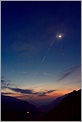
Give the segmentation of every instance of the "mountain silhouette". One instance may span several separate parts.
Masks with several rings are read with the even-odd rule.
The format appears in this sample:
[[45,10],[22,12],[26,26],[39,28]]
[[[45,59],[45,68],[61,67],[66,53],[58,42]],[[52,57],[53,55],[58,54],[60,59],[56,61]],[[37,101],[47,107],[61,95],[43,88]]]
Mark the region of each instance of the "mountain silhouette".
[[[30,121],[35,120],[36,120],[41,116],[41,112],[39,108],[25,101],[17,99],[12,97],[6,96],[1,95],[1,120],[4,121],[17,121],[32,120]],[[38,114],[38,118],[37,116]]]
[[55,107],[53,109],[46,113],[42,119],[42,121],[81,121],[81,89],[77,91],[74,90],[73,92],[69,93],[69,95],[67,97],[63,98],[61,102]]

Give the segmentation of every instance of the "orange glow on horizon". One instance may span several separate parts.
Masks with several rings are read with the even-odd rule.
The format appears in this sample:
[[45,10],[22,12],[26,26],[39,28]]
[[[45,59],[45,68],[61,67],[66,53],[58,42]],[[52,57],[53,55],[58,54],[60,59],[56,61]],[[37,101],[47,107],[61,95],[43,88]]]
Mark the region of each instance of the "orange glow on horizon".
[[[51,93],[48,93],[43,96],[39,96],[38,94],[24,94],[20,93],[12,92],[8,94],[8,93],[3,95],[8,96],[9,96],[17,98],[21,100],[25,100],[26,101],[30,100],[34,101],[32,100],[36,101],[37,99],[38,101],[42,100],[40,101],[45,100],[43,101],[51,99],[56,99],[58,97],[62,96],[71,92],[74,90],[78,90],[81,88],[77,86],[78,87],[72,88],[73,87],[66,89],[67,88],[62,88],[58,90]],[[6,93],[6,90],[3,92]],[[8,92],[8,91],[7,90],[7,92]]]

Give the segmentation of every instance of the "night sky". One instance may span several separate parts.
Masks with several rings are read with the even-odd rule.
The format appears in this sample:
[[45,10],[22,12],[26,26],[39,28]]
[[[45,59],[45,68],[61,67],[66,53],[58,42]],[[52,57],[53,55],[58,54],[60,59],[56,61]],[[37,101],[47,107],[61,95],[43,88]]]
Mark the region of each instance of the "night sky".
[[[81,86],[81,2],[71,1],[70,2],[64,1],[59,2],[55,1],[49,2],[51,1],[45,1],[47,2],[41,1],[26,1],[24,2],[20,1],[18,2],[14,1],[10,2],[2,1],[1,4],[1,75],[2,94],[16,97],[20,99],[29,100],[35,101],[41,104],[41,103],[45,103],[52,100],[73,90],[78,90]],[[58,38],[60,34],[61,38]]]

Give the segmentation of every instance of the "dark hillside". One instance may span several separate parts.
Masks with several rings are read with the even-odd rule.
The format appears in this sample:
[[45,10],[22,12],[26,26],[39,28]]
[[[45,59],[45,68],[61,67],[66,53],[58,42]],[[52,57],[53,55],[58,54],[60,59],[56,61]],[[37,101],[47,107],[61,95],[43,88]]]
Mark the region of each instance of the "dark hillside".
[[54,108],[45,115],[42,119],[42,120],[47,121],[81,121],[81,88],[80,90],[71,92],[70,94],[69,92],[69,96],[68,96],[62,100],[63,101],[59,103],[59,105]]
[[[30,120],[28,121],[32,120],[30,121],[35,120],[36,120],[40,117],[41,117],[43,113],[41,112],[39,108],[25,101],[20,100],[12,97],[6,96],[1,96],[1,120],[4,121],[23,121]],[[37,116],[38,114],[38,118]],[[27,113],[28,112],[30,113]]]

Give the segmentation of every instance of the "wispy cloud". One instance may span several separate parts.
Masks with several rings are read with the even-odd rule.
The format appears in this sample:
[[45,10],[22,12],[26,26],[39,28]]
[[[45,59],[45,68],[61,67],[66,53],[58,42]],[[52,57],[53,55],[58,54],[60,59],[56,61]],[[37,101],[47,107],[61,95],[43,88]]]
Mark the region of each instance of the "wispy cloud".
[[7,88],[10,84],[10,80],[6,80],[4,76],[1,76],[1,87],[2,89]]
[[53,74],[45,73],[42,74],[44,75],[55,76]]
[[11,70],[11,72],[15,72],[15,70]]
[[14,87],[16,87],[15,83],[14,85],[10,80],[5,79],[5,77],[3,76],[1,76],[1,89],[5,89],[13,86]]
[[29,73],[27,72],[21,72],[19,73],[25,74]]
[[39,94],[38,96],[46,96],[46,95],[55,91],[57,90],[48,90],[46,91],[45,91]]
[[73,73],[74,73],[74,71],[81,67],[80,63],[79,65],[77,65],[66,70],[65,73],[57,80],[59,81],[66,78],[67,77]]
[[15,73],[27,74],[29,72],[25,71],[18,72],[14,70],[11,70],[12,74],[13,73],[17,72]]
[[77,64],[79,65],[76,65],[66,70],[66,71],[70,71],[70,70],[74,71],[82,66],[80,65],[82,64]]
[[71,74],[72,74],[73,71],[70,71],[68,72],[64,74],[62,75],[64,76],[60,76],[62,77],[58,79],[58,81],[63,79],[67,77]]

